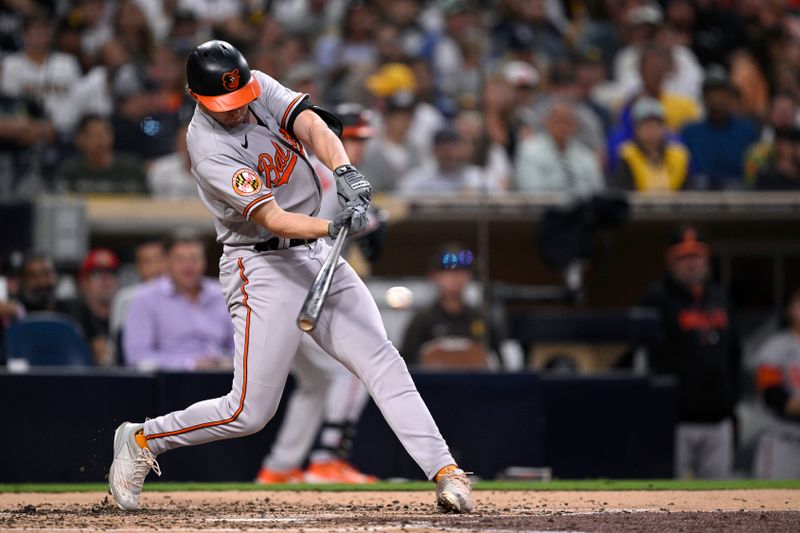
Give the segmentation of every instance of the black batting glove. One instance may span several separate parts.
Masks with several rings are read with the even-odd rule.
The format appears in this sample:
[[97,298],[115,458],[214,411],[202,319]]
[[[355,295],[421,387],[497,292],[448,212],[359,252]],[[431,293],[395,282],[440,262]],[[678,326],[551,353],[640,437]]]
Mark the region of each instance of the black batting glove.
[[365,208],[369,205],[371,198],[371,185],[361,172],[354,166],[350,164],[338,166],[334,171],[337,188],[337,193],[340,206],[343,209],[352,202],[358,201],[364,204]]
[[336,238],[343,227],[349,225],[350,235],[355,235],[363,231],[368,226],[369,221],[367,214],[367,206],[359,200],[347,203],[346,205],[334,218],[329,224],[328,229],[328,233],[331,238]]

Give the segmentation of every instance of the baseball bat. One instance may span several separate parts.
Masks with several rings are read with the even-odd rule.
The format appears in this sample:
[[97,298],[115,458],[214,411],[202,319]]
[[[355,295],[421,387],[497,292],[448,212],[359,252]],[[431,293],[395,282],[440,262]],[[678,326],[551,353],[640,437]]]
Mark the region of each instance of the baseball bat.
[[323,306],[328,294],[333,276],[342,246],[349,232],[349,225],[344,225],[339,232],[326,259],[312,283],[297,319],[297,324],[300,329],[305,332],[309,332],[313,330],[316,325]]

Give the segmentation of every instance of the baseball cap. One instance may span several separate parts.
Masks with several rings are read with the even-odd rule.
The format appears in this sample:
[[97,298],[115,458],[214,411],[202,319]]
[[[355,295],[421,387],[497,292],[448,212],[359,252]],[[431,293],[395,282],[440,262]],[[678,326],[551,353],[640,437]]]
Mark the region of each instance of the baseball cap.
[[537,69],[531,64],[527,62],[518,60],[514,60],[507,63],[503,68],[503,76],[508,83],[516,87],[527,87],[534,88],[538,86],[541,78]]
[[431,271],[454,270],[471,270],[474,260],[474,255],[471,250],[457,243],[451,243],[438,250],[431,258]]
[[354,103],[344,103],[339,105],[334,109],[334,113],[340,118],[343,127],[342,138],[361,139],[367,139],[373,136],[374,130],[370,125],[368,111],[361,105]]
[[526,52],[532,50],[536,40],[536,36],[534,31],[530,26],[522,24],[517,24],[511,27],[508,44],[509,50],[513,52]]
[[646,119],[653,118],[663,121],[664,119],[664,110],[662,104],[657,99],[646,97],[638,99],[634,104],[630,113],[635,123]]
[[398,91],[389,96],[386,102],[388,111],[409,111],[414,109],[417,103],[415,93],[408,91]]
[[628,16],[628,22],[633,25],[643,25],[647,24],[654,25],[658,25],[662,23],[663,19],[663,13],[660,7],[655,4],[650,3],[638,6],[631,10]]
[[731,92],[736,92],[736,89],[730,80],[724,67],[717,65],[712,65],[709,68],[703,82],[702,89],[703,93],[715,89],[722,89]]
[[669,247],[667,251],[667,258],[671,260],[694,255],[710,255],[710,248],[695,227],[689,226],[680,229],[670,240]]
[[85,257],[79,271],[79,276],[85,276],[100,271],[104,271],[117,272],[119,268],[120,264],[119,260],[116,254],[110,250],[105,248],[97,248],[90,251]]
[[365,84],[368,90],[377,96],[384,97],[389,96],[399,91],[406,91],[413,92],[416,88],[416,78],[412,69],[407,65],[400,63],[386,63],[377,72],[366,79]]

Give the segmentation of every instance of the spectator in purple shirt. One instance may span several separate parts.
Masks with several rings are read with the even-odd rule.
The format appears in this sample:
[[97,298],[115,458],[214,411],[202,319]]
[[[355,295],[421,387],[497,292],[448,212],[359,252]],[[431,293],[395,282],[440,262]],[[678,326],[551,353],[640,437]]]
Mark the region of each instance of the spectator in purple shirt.
[[182,235],[174,237],[167,247],[167,273],[144,284],[133,297],[123,328],[123,344],[127,365],[145,368],[180,369],[231,368],[234,347],[233,331],[225,302],[217,280],[203,276],[206,266],[204,246],[195,236]]

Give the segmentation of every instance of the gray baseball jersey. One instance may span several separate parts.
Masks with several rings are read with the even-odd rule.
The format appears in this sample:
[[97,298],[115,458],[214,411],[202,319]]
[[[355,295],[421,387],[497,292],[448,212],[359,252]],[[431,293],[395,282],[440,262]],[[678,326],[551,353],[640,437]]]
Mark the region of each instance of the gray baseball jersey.
[[257,224],[249,223],[250,216],[257,207],[275,199],[284,210],[316,216],[321,202],[321,186],[303,146],[286,129],[289,118],[298,106],[307,96],[287,89],[272,78],[258,71],[252,71],[262,88],[261,95],[248,105],[258,123],[245,123],[230,129],[224,128],[198,106],[188,128],[187,143],[193,173],[196,178],[201,199],[214,216],[218,242],[233,246],[265,241],[272,237],[269,231]]
[[[249,219],[255,208],[273,200],[286,211],[313,215],[318,212],[321,196],[320,182],[306,158],[305,149],[290,133],[292,115],[306,96],[289,90],[261,72],[252,72],[261,87],[261,96],[248,106],[259,123],[245,123],[228,130],[201,109],[196,110],[187,134],[188,149],[201,198],[215,217],[219,241],[225,245],[220,264],[220,279],[235,331],[234,377],[231,392],[220,398],[202,401],[179,411],[145,421],[144,434],[150,449],[155,455],[174,448],[251,434],[261,429],[274,415],[296,352],[305,334],[296,326],[296,319],[308,290],[331,248],[321,239],[291,248],[285,238],[282,249],[258,253],[252,245],[272,237],[270,232]],[[434,421],[421,398],[400,355],[388,339],[377,307],[364,283],[347,263],[340,258],[327,300],[316,328],[310,335],[319,346],[362,380],[397,436],[428,477],[455,462]]]

